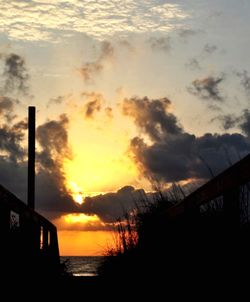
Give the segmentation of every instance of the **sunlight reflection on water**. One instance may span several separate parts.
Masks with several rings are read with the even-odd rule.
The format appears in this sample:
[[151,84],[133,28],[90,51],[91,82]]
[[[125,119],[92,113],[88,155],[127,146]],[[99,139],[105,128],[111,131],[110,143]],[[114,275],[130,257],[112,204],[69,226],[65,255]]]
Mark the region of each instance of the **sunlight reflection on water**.
[[104,257],[83,256],[82,256],[63,256],[65,257],[61,257],[61,262],[62,264],[65,260],[69,260],[68,261],[67,267],[69,272],[73,274],[73,276],[82,277],[83,277],[97,276],[97,271],[98,267],[102,261],[103,261]]

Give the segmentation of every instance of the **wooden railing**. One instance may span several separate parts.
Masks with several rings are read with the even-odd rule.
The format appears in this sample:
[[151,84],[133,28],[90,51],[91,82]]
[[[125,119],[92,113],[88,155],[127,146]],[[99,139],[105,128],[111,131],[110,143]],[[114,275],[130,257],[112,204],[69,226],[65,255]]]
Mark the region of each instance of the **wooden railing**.
[[221,196],[223,197],[223,206],[225,211],[230,215],[232,219],[238,219],[238,215],[239,201],[239,188],[243,185],[250,181],[250,154],[244,158],[236,163],[226,170],[221,173],[189,195],[181,202],[167,210],[167,215],[173,218],[179,215],[187,213],[197,209],[202,205],[204,205],[210,201],[215,199]]
[[60,262],[59,257],[59,252],[57,234],[57,228],[49,221],[19,200],[17,197],[1,186],[0,187],[0,228],[1,248],[0,253],[8,263],[8,266],[14,263],[17,267],[21,262],[25,262],[23,267],[27,268],[31,268],[33,273],[35,272],[39,274],[42,272],[48,271],[55,273],[58,271]]

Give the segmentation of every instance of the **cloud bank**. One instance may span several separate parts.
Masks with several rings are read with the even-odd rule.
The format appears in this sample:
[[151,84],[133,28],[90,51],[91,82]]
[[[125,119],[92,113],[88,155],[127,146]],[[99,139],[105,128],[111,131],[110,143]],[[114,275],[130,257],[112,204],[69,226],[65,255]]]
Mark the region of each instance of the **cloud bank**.
[[[240,126],[246,136],[238,133],[228,134],[218,134],[206,133],[199,137],[185,131],[178,121],[177,117],[173,113],[169,112],[170,101],[167,99],[160,99],[152,100],[146,97],[144,98],[134,98],[125,100],[123,104],[123,110],[124,114],[131,117],[143,135],[134,137],[131,141],[130,146],[131,155],[141,171],[146,177],[164,182],[176,182],[191,179],[210,179],[212,170],[214,175],[228,167],[227,157],[225,151],[229,153],[233,162],[250,152],[249,131],[249,112],[245,112],[245,119]],[[145,136],[150,138],[150,144]]]

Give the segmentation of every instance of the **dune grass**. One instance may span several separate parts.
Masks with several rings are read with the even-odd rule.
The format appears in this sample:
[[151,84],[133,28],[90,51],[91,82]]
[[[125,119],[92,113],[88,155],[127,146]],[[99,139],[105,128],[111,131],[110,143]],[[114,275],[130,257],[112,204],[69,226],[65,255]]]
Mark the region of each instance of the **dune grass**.
[[163,274],[165,279],[169,282],[179,282],[185,279],[189,280],[190,271],[194,274],[194,280],[199,281],[200,277],[206,277],[210,274],[216,272],[216,278],[231,276],[233,271],[237,270],[250,268],[248,257],[250,253],[249,241],[250,235],[250,227],[248,217],[249,190],[247,186],[242,186],[240,203],[241,207],[241,221],[239,225],[229,226],[223,210],[223,202],[221,198],[212,201],[191,213],[187,213],[170,221],[165,214],[168,209],[181,200],[179,191],[177,198],[173,193],[165,195],[160,192],[154,195],[154,200],[143,199],[137,202],[134,210],[117,221],[116,228],[115,247],[106,251],[106,260],[99,268],[99,276],[130,280],[141,278],[156,279]]

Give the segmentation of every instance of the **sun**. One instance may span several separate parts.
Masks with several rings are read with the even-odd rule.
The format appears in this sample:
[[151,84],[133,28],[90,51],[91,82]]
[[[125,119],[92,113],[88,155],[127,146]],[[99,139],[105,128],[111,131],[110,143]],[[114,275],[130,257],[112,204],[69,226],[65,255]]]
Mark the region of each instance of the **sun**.
[[82,203],[83,205],[84,199],[83,201],[83,196],[81,194],[77,194],[73,196],[75,202],[81,205]]
[[[63,165],[66,180],[70,183],[68,186],[73,193],[79,195],[79,191],[84,187],[84,197],[97,195],[101,192],[107,192],[116,191],[124,183],[129,184],[138,183],[138,179],[140,174],[137,166],[129,155],[128,150],[130,143],[130,139],[135,136],[135,132],[133,124],[131,124],[119,113],[118,109],[114,109],[117,115],[107,121],[106,115],[90,120],[83,119],[82,113],[72,113],[74,122],[71,123],[69,129],[69,143],[71,147],[73,155],[72,159],[65,158]],[[78,204],[81,198],[75,196],[74,199]]]
[[70,180],[67,184],[67,188],[68,188],[70,194],[75,202],[80,205],[84,203],[84,197],[82,191],[82,190],[75,182],[71,181]]

